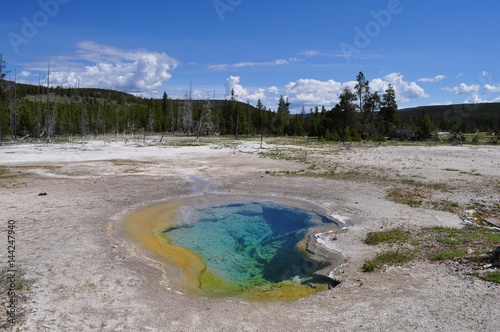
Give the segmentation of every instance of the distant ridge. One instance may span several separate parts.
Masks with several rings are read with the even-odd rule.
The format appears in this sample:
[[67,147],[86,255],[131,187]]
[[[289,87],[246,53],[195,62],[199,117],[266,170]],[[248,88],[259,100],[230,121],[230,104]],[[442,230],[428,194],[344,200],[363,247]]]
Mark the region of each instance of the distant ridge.
[[402,122],[417,123],[424,113],[428,115],[432,120],[437,129],[443,131],[468,132],[481,131],[498,132],[500,128],[500,103],[479,103],[475,104],[463,104],[441,105],[422,106],[403,109],[399,111]]
[[[147,98],[116,90],[95,88],[50,87],[4,81],[4,100],[0,101],[2,121],[2,131],[4,135],[27,137],[42,134],[50,123],[50,133],[59,135],[70,134],[95,134],[123,131],[135,132],[149,128],[157,133],[167,131],[191,133],[196,130],[200,132],[202,125],[194,126],[204,121],[214,124],[212,131],[222,135],[255,134],[265,132],[271,134],[285,134],[295,136],[305,135],[333,140],[338,138],[343,129],[339,127],[339,117],[331,110],[304,114],[291,114],[282,132],[278,131],[279,120],[276,112],[266,108],[258,109],[254,106],[243,102],[223,99],[210,100],[210,118],[202,118],[209,100],[190,100],[187,108],[186,100],[180,99]],[[440,105],[413,107],[399,110],[401,130],[409,129],[415,132],[424,122],[424,113],[430,118],[432,131],[463,133],[487,132],[500,134],[500,103],[489,103]],[[362,125],[359,120],[352,127],[355,138],[363,134]],[[19,110],[15,113],[9,113],[10,108],[15,106]],[[183,124],[182,119],[192,118]],[[13,130],[8,127],[14,122]]]

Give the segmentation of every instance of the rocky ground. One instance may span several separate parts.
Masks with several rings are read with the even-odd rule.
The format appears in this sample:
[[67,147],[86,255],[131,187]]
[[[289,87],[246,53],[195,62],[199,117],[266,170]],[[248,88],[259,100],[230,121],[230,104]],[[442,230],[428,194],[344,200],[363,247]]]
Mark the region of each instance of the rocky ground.
[[[17,309],[15,325],[8,324],[5,312],[0,313],[0,327],[8,331],[458,331],[500,331],[500,286],[465,273],[451,262],[440,262],[418,259],[401,266],[391,266],[370,273],[362,272],[363,261],[374,257],[380,247],[363,244],[367,233],[397,227],[415,230],[429,226],[463,227],[460,210],[472,203],[495,207],[500,197],[500,148],[493,146],[448,146],[355,144],[351,146],[310,144],[288,140],[268,140],[261,151],[257,141],[228,142],[222,140],[198,146],[171,142],[166,146],[151,145],[146,147],[122,139],[115,142],[96,141],[45,145],[39,144],[8,145],[0,148],[0,193],[2,242],[0,260],[5,267],[8,260],[7,244],[8,220],[15,220],[15,259],[16,277],[22,285],[17,291],[21,296]],[[159,262],[149,258],[137,247],[117,234],[120,221],[128,212],[152,203],[195,194],[193,176],[210,181],[212,192],[275,195],[307,200],[328,209],[333,216],[346,222],[349,230],[339,234],[331,246],[343,254],[347,262],[337,269],[344,281],[334,289],[294,302],[250,302],[236,298],[196,298],[171,286],[171,271]],[[387,195],[395,190],[405,190],[419,187],[418,197],[423,203],[414,207],[396,202]],[[441,209],[432,204],[443,201],[453,202],[452,209]],[[6,308],[9,299],[3,291],[1,300]]]

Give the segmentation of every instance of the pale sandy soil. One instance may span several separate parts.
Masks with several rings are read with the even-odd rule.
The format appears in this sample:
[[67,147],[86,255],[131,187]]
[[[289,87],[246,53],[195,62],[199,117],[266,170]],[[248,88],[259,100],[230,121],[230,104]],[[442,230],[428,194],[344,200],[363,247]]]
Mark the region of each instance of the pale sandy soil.
[[[338,146],[327,148],[308,148],[307,163],[291,160],[263,158],[257,154],[258,142],[242,143],[237,148],[189,147],[125,146],[123,140],[114,143],[98,141],[81,144],[23,145],[0,147],[0,167],[19,176],[3,181],[0,187],[1,221],[0,262],[7,262],[6,238],[7,220],[16,220],[16,267],[23,271],[31,284],[19,309],[20,322],[7,330],[16,331],[500,331],[500,287],[469,276],[453,268],[452,264],[417,261],[401,267],[390,267],[381,272],[363,273],[361,268],[365,259],[373,257],[379,248],[366,245],[362,241],[368,232],[398,226],[417,228],[436,225],[462,227],[458,214],[424,208],[414,208],[389,201],[386,196],[393,182],[371,181],[372,176],[452,184],[454,190],[437,195],[461,203],[473,201],[496,202],[500,199],[500,147],[354,146],[348,150]],[[171,272],[117,234],[120,221],[128,212],[151,203],[193,195],[193,175],[214,183],[213,192],[275,195],[307,200],[328,209],[332,215],[347,222],[350,228],[328,245],[344,254],[347,262],[337,270],[345,280],[335,288],[295,302],[259,303],[233,298],[218,299],[193,297],[171,286]],[[275,171],[299,171],[314,164],[325,166],[336,164],[339,171],[356,170],[362,176],[354,181],[266,174]],[[266,145],[266,151],[281,147],[281,155],[303,153],[303,147]]]

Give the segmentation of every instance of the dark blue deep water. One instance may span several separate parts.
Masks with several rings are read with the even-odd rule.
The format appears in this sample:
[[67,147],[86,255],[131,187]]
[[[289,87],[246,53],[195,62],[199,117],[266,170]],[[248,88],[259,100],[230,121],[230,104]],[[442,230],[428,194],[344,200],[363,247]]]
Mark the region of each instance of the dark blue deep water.
[[310,260],[301,252],[297,250],[296,246],[306,235],[309,228],[333,222],[331,220],[318,214],[298,208],[269,202],[246,202],[199,209],[187,207],[178,214],[178,226],[164,232],[174,245],[189,248],[201,256],[207,266],[207,270],[221,278],[242,285],[263,285],[291,279],[297,276],[302,279],[310,277],[312,272],[322,267]]

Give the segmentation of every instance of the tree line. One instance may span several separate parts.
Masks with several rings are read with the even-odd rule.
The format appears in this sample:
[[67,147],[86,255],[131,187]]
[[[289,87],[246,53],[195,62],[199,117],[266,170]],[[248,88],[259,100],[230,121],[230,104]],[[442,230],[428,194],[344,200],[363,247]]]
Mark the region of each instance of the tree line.
[[267,109],[259,99],[256,106],[237,101],[233,90],[229,100],[193,100],[191,91],[187,91],[183,99],[171,99],[166,92],[158,99],[137,97],[120,91],[102,89],[53,87],[46,83],[37,85],[19,84],[6,78],[5,62],[0,56],[0,139],[11,138],[49,139],[54,136],[69,136],[96,137],[103,134],[124,134],[172,133],[197,136],[222,135],[248,136],[253,135],[279,135],[316,137],[323,140],[340,141],[382,140],[388,137],[396,139],[428,139],[434,137],[437,122],[426,113],[401,118],[396,99],[395,88],[390,84],[381,97],[377,91],[372,92],[368,81],[362,71],[357,75],[354,90],[346,86],[339,97],[339,102],[330,110],[320,107],[311,108],[307,113],[303,107],[300,114],[290,114],[290,103],[285,96],[280,97],[276,110]]

